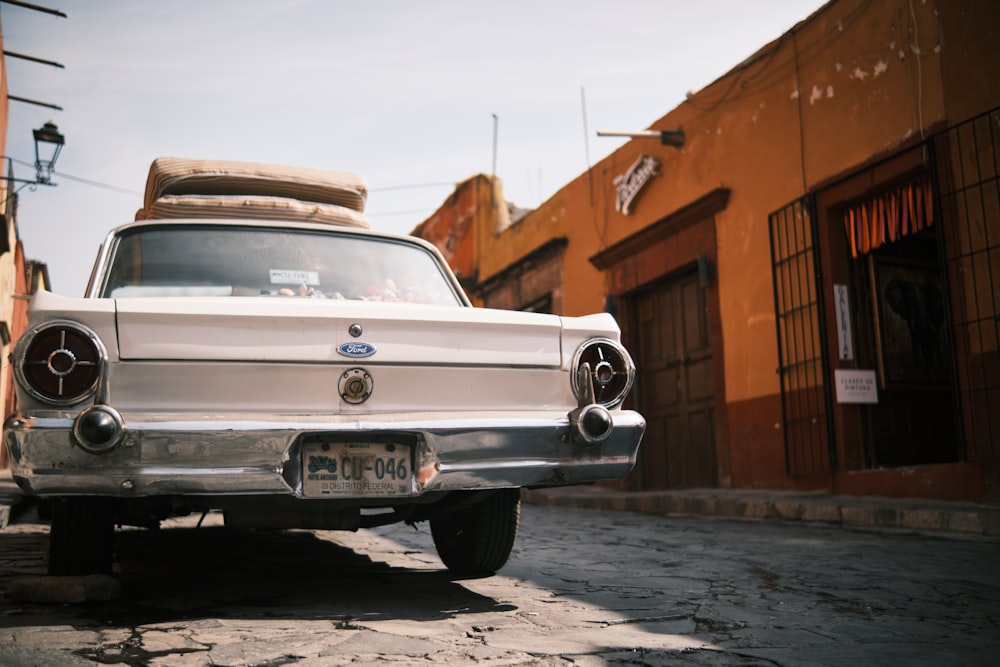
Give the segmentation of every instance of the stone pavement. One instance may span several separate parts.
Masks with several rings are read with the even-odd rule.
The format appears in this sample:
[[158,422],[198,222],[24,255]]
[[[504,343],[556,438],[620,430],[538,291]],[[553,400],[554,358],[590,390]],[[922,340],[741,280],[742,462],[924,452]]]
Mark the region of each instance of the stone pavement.
[[[688,515],[746,519],[811,522],[868,528],[950,532],[1000,538],[1000,505],[916,499],[846,496],[828,494],[748,489],[695,489],[668,491],[618,491],[597,485],[573,486],[524,492],[524,500],[534,504],[630,511],[660,515]],[[9,469],[0,470],[0,530],[16,516],[24,497],[11,479]]]
[[920,499],[908,499],[865,496],[847,496],[816,492],[798,492],[750,489],[692,489],[669,491],[618,491],[595,485],[574,487],[563,487],[526,492],[525,501],[539,504],[632,511],[660,515],[688,515],[746,519],[812,522],[866,528],[959,533],[1000,538],[1000,505]]
[[64,591],[69,581],[44,576],[47,529],[26,515],[0,533],[0,665],[7,667],[82,667],[111,664],[180,667],[291,665],[298,667],[435,665],[573,667],[771,667],[996,666],[1000,648],[997,620],[1000,598],[997,539],[911,531],[843,529],[831,524],[761,520],[725,520],[526,504],[512,560],[495,576],[467,578],[448,574],[437,556],[429,527],[397,524],[361,531],[224,531],[221,513],[210,513],[200,528],[198,514],[170,522],[164,531],[121,530],[116,538],[116,572],[106,583],[120,583],[119,597],[83,595],[82,603],[42,597],[41,593]]

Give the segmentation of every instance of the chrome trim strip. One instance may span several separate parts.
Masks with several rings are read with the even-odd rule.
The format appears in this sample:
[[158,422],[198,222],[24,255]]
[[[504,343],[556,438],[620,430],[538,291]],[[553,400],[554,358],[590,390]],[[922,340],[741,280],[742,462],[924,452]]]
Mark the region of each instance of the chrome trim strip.
[[[472,471],[535,468],[555,468],[578,464],[589,465],[591,462],[572,463],[568,464],[565,460],[517,460],[517,461],[459,464],[440,464],[441,473],[464,471]],[[630,462],[627,456],[618,457],[602,457],[601,464],[625,464]]]
[[102,454],[91,454],[71,444],[72,419],[35,419],[9,419],[4,436],[12,457],[12,474],[22,487],[40,496],[88,494],[134,497],[157,495],[302,495],[301,469],[297,458],[302,437],[324,435],[341,440],[371,441],[377,438],[403,438],[412,444],[418,492],[574,484],[623,477],[632,469],[646,424],[641,415],[632,411],[612,411],[614,427],[611,435],[598,445],[577,443],[566,415],[555,411],[522,416],[497,413],[478,418],[419,415],[400,421],[369,416],[370,421],[293,418],[271,415],[268,419],[249,421],[213,419],[201,421],[165,415],[125,415],[127,445]]
[[216,475],[263,475],[280,474],[282,468],[265,466],[255,467],[241,467],[229,468],[221,467],[187,468],[181,469],[163,466],[159,467],[151,466],[141,468],[142,475],[152,476],[166,476],[179,473],[187,476],[194,477]]

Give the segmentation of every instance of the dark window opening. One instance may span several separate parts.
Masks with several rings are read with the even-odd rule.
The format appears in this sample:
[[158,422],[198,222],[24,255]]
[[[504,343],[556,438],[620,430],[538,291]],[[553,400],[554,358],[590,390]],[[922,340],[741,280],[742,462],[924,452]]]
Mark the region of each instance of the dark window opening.
[[553,301],[551,293],[547,293],[542,297],[523,306],[520,310],[528,312],[551,314],[553,313]]
[[947,313],[947,290],[939,267],[937,235],[933,229],[926,229],[872,250],[868,255],[852,260],[851,270],[854,287],[859,344],[857,348],[859,365],[876,369],[879,382],[878,404],[861,406],[864,438],[863,457],[865,467],[887,467],[952,462],[960,459],[960,440],[957,433],[954,405],[953,363]]

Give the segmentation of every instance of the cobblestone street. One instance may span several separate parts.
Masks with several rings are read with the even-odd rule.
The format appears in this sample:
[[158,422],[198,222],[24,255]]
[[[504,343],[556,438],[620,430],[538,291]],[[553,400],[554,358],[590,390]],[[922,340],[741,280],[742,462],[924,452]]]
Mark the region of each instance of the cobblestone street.
[[22,521],[0,531],[0,665],[306,665],[446,662],[450,664],[701,665],[992,665],[1000,647],[1000,543],[993,539],[849,529],[808,524],[659,517],[632,513],[525,505],[519,542],[511,562],[495,578],[453,580],[437,561],[426,527],[395,526],[360,532],[232,532],[221,529],[214,514],[202,526],[159,531],[125,531],[118,539],[120,597],[67,605],[34,602],[47,587],[81,584],[44,578],[46,526]]

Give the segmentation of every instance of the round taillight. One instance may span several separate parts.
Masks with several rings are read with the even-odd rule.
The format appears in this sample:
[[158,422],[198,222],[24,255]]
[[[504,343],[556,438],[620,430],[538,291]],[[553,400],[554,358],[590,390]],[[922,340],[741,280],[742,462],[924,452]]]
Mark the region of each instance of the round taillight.
[[581,386],[583,376],[578,372],[583,364],[587,364],[589,372],[584,375],[592,387],[595,402],[610,407],[616,406],[624,400],[631,388],[634,381],[635,369],[631,357],[622,345],[616,341],[604,338],[590,339],[579,347],[575,356],[571,375],[574,395],[579,399],[585,396],[585,387]]
[[28,330],[18,343],[15,368],[19,380],[26,390],[42,400],[62,404],[74,403],[93,391],[97,384],[105,357],[102,346],[95,333],[76,323],[57,322],[50,323]]

